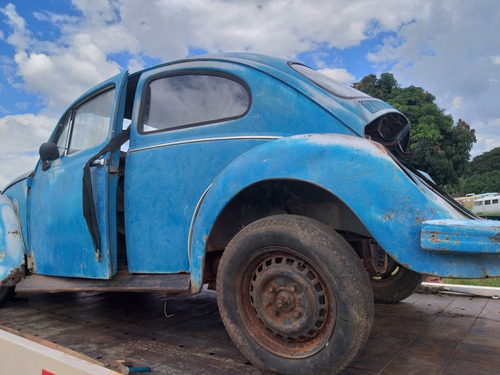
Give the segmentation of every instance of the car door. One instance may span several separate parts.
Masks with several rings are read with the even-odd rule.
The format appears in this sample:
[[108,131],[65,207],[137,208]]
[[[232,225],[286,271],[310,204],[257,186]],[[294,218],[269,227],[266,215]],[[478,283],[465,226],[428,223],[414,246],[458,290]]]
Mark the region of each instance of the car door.
[[165,273],[188,272],[190,265],[188,246],[189,230],[196,208],[204,192],[221,170],[245,150],[267,141],[265,137],[254,136],[255,130],[247,136],[239,136],[251,103],[250,91],[246,83],[235,75],[222,71],[202,69],[197,65],[192,69],[174,69],[170,71],[164,67],[141,74],[136,96],[141,94],[141,106],[135,105],[133,109],[139,111],[137,124],[132,123],[125,178],[125,213],[128,266],[131,273]]
[[116,170],[119,160],[119,149],[107,153],[90,167],[97,223],[100,234],[100,246],[95,246],[83,214],[82,184],[83,176],[83,168],[87,161],[102,149],[114,135],[121,132],[122,126],[127,73],[124,72],[99,85],[81,98],[65,113],[49,141],[57,144],[60,156],[48,164],[45,160],[38,163],[32,181],[29,199],[29,224],[30,238],[28,256],[30,267],[36,274],[92,278],[110,278],[116,271]]

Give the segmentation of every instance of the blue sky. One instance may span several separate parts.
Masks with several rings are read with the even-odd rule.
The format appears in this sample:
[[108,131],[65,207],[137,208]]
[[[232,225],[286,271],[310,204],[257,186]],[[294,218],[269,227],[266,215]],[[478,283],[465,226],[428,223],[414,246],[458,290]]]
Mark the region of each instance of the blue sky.
[[496,0],[444,0],[440,1],[408,0],[305,0],[301,1],[287,0],[254,1],[250,0],[78,0],[0,1],[0,188],[17,175],[34,167],[39,145],[48,138],[60,115],[69,104],[87,89],[124,69],[134,71],[162,62],[199,54],[226,51],[244,51],[269,54],[301,61],[350,85],[371,73],[392,72],[403,87],[411,85],[421,86],[436,96],[438,105],[456,120],[463,119],[475,129],[478,140],[471,154],[475,156],[500,145],[500,37],[498,30],[500,3]]

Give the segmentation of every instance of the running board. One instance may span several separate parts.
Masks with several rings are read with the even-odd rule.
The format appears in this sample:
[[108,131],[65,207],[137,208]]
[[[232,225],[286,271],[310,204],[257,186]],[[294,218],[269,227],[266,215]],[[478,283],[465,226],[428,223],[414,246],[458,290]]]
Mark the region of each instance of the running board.
[[128,274],[124,275],[117,275],[110,279],[90,279],[61,277],[38,275],[32,275],[25,278],[16,285],[16,292],[54,292],[77,291],[119,292],[139,292],[156,291],[175,294],[190,292],[190,274],[166,274],[164,275],[152,274],[133,275]]

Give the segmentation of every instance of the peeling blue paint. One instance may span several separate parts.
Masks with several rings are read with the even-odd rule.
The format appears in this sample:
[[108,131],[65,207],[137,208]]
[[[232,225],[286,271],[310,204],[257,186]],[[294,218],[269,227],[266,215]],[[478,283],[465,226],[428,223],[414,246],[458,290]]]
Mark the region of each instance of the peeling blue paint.
[[421,241],[422,247],[426,250],[439,252],[452,253],[496,254],[500,254],[500,221],[493,221],[479,219],[475,220],[433,220],[422,223]]
[[[17,282],[19,277],[19,273],[24,270],[24,249],[19,222],[12,202],[6,195],[0,195],[0,284],[10,286]],[[16,280],[11,280],[13,274]]]

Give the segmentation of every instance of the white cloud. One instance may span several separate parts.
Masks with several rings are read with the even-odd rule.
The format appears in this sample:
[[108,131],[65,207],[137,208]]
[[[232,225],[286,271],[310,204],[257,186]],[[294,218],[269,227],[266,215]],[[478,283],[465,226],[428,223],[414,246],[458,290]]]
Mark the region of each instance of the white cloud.
[[7,183],[17,176],[34,168],[38,158],[38,150],[40,145],[48,139],[55,125],[57,120],[41,115],[26,114],[26,115],[7,116],[0,118],[0,151],[0,164],[2,168],[0,175],[0,190],[4,188]]
[[[44,40],[37,38],[13,4],[8,4],[2,11],[12,29],[7,41],[16,49],[17,74],[22,80],[24,89],[39,95],[51,113],[60,112],[77,96],[95,84],[118,72],[120,66],[108,57],[114,53],[130,54],[129,68],[136,70],[143,67],[142,55],[166,61],[186,57],[192,48],[213,52],[226,51],[250,51],[291,58],[302,52],[323,46],[344,48],[356,45],[380,31],[392,30],[403,22],[411,22],[421,9],[420,1],[404,4],[397,0],[387,0],[384,7],[380,7],[377,0],[345,1],[299,1],[277,0],[271,2],[214,0],[209,2],[202,0],[151,0],[147,4],[133,0],[73,0],[72,5],[81,14],[69,16],[41,10],[33,13],[36,19],[59,29],[61,34],[57,40]],[[375,6],[378,10],[376,15],[372,12]]]
[[476,135],[477,141],[473,148],[471,152],[471,157],[474,157],[492,149],[500,146],[499,132],[500,128],[500,117],[488,119],[486,122],[479,120],[473,124],[475,124]]
[[0,149],[7,154],[14,154],[24,149],[37,150],[41,143],[45,142],[49,137],[57,122],[57,119],[51,118],[46,116],[29,114],[23,115],[7,116],[0,118]]
[[44,100],[49,109],[62,111],[65,107],[90,87],[119,72],[118,64],[107,61],[107,56],[97,47],[90,36],[86,34],[78,34],[74,36],[72,50],[62,49],[56,54],[50,55],[43,53],[32,53],[20,52],[16,54],[15,60],[18,65],[18,74],[22,76],[27,90],[39,94]]
[[349,85],[355,82],[356,78],[345,69],[344,68],[340,68],[338,69],[322,69],[318,70],[318,71],[327,76],[341,82]]
[[[114,20],[109,16],[100,15],[98,19],[84,17],[80,19],[47,13],[39,13],[37,17],[41,20],[45,20],[59,26],[62,33],[61,39],[57,41],[48,41],[36,39],[30,31],[26,29],[26,24],[23,18],[18,15],[14,5],[9,4],[1,10],[7,18],[7,22],[13,30],[6,40],[17,50],[13,60],[17,66],[17,75],[22,78],[23,89],[36,94],[43,100],[47,107],[46,111],[50,113],[61,113],[67,105],[92,86],[117,73],[120,69],[117,63],[108,59],[108,54],[122,50],[126,46],[124,40],[118,37],[124,26],[112,25],[106,28],[106,23]],[[92,7],[91,15],[96,14],[97,10]]]
[[497,30],[497,21],[500,17],[500,8],[497,0],[484,0],[472,2],[458,2],[451,0],[437,2],[428,2],[426,12],[421,12],[414,22],[402,26],[397,39],[388,40],[368,57],[381,66],[389,61],[396,64],[391,68],[398,82],[404,86],[412,84],[423,87],[436,96],[438,105],[451,113],[455,121],[462,119],[475,129],[478,143],[472,152],[477,154],[478,150],[487,151],[483,147],[500,147],[500,131],[498,99],[500,95],[500,57],[497,53],[500,49],[500,40]]
[[29,47],[29,32],[26,28],[26,24],[24,19],[18,15],[13,4],[9,3],[5,8],[0,8],[0,13],[4,14],[6,18],[6,23],[12,28],[12,32],[7,36],[7,42],[13,46],[16,50],[23,50]]
[[462,107],[462,103],[463,101],[462,97],[458,96],[457,96],[453,98],[453,103],[452,108],[457,109],[461,108]]
[[[187,55],[189,47],[204,49],[210,52],[223,51],[248,51],[271,54],[283,57],[293,57],[301,52],[314,49],[323,45],[331,47],[345,48],[357,45],[378,31],[391,30],[402,22],[410,22],[419,11],[421,1],[415,1],[409,4],[393,0],[387,0],[382,8],[377,0],[352,1],[299,1],[277,0],[271,2],[251,1],[224,1],[184,0],[154,1],[146,8],[142,3],[132,0],[123,0],[121,10],[122,21],[139,42],[145,54],[167,60],[183,57]],[[372,9],[377,9],[376,16]]]
[[[18,88],[37,94],[46,106],[45,113],[53,114],[62,112],[75,98],[92,86],[117,73],[120,68],[110,57],[113,53],[130,55],[128,66],[132,71],[144,67],[142,56],[158,58],[164,61],[186,57],[192,48],[213,52],[224,51],[251,51],[293,58],[299,53],[322,46],[343,48],[356,45],[379,31],[394,29],[402,22],[410,22],[420,10],[419,0],[403,6],[398,0],[388,0],[382,10],[376,0],[348,1],[299,1],[277,0],[272,2],[215,0],[209,2],[202,0],[151,0],[147,4],[133,0],[72,0],[72,7],[81,13],[74,15],[60,14],[44,11],[42,6],[32,14],[39,21],[59,29],[61,35],[55,40],[44,40],[31,30],[12,3],[0,9],[12,31],[6,39],[16,50],[15,60],[3,65],[2,70],[16,68],[16,75],[9,74],[7,79]],[[378,10],[375,18],[372,9],[376,6]]]

